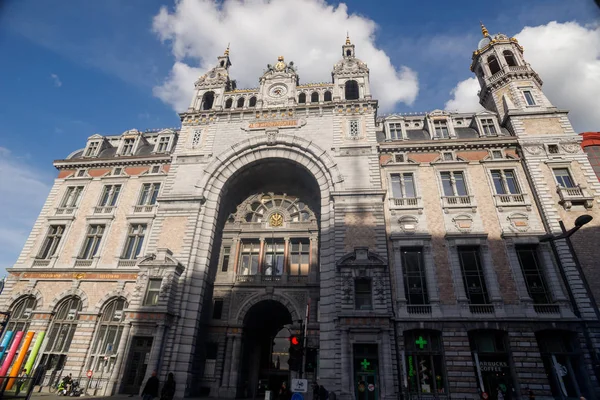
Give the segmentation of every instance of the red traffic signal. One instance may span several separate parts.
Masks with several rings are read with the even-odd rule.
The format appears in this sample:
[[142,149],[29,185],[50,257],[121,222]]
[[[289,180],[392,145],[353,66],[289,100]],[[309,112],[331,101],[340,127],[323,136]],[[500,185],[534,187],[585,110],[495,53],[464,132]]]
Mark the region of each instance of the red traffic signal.
[[300,345],[300,341],[298,337],[294,335],[292,337],[291,335],[289,339],[291,344],[291,345],[296,346]]

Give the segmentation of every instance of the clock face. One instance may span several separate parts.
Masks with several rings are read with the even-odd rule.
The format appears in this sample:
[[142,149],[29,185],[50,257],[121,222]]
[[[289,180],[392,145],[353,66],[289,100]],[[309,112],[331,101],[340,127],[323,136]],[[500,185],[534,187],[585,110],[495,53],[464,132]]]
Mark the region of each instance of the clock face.
[[280,61],[275,65],[275,69],[278,71],[283,71],[285,69],[286,65],[283,61]]
[[269,94],[271,97],[276,98],[280,98],[284,96],[287,92],[287,87],[283,85],[275,85],[270,89]]

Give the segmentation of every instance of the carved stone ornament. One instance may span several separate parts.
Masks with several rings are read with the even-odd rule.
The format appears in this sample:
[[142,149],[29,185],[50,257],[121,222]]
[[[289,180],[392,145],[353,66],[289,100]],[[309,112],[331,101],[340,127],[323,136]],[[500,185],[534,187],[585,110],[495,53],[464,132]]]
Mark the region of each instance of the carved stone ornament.
[[543,147],[540,145],[526,145],[525,147],[524,145],[524,150],[528,153],[533,155],[537,155],[543,152]]
[[269,130],[266,130],[267,140],[267,144],[271,146],[276,144],[278,131],[277,129],[273,129]]
[[526,232],[529,230],[530,226],[527,215],[520,213],[515,213],[508,216],[507,219],[510,224],[510,229],[515,232]]
[[567,152],[570,153],[577,153],[581,151],[581,148],[579,144],[573,143],[563,143],[565,144],[561,144],[562,149]]
[[472,231],[473,227],[473,218],[470,216],[465,214],[461,214],[453,218],[452,221],[455,225],[458,231],[460,232],[467,233]]

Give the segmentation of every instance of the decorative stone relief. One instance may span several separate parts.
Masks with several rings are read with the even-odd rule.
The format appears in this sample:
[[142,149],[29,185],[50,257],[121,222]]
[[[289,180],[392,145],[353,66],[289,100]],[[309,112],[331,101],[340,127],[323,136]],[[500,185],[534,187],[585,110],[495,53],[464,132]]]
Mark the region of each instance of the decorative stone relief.
[[347,305],[352,303],[353,297],[353,286],[354,280],[351,273],[347,273],[342,275],[341,279],[342,279],[341,291],[342,293],[342,303]]
[[278,129],[272,129],[270,130],[266,130],[267,140],[267,144],[272,146],[276,144],[277,135],[278,133]]
[[464,214],[460,214],[453,218],[452,221],[455,225],[458,230],[459,231],[465,233],[471,232],[473,228],[473,220],[471,216]]
[[399,224],[402,231],[406,233],[413,233],[416,231],[418,224],[418,218],[414,216],[403,216],[398,219]]
[[526,145],[523,147],[526,152],[533,155],[537,155],[543,152],[543,147],[540,145]]
[[160,292],[159,296],[162,298],[167,297],[169,294],[173,285],[174,275],[174,273],[170,273],[164,277],[163,278],[161,285]]
[[379,304],[384,304],[385,302],[385,287],[384,280],[385,278],[379,273],[377,273],[373,280],[374,288],[374,294],[376,299]]
[[515,213],[508,216],[507,219],[509,221],[511,230],[518,232],[525,232],[529,230],[530,226],[527,214]]
[[567,152],[570,153],[577,153],[581,151],[581,148],[579,144],[573,143],[563,143],[565,144],[561,144],[562,149]]

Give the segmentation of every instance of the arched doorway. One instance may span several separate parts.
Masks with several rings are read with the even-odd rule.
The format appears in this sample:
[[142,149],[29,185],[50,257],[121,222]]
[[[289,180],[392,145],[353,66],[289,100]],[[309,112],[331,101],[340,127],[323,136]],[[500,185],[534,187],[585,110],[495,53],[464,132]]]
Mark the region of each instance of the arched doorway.
[[287,363],[290,331],[289,329],[293,323],[291,314],[286,307],[276,300],[264,300],[252,306],[248,311],[244,319],[241,381],[238,396],[244,398],[250,397],[252,398],[264,396],[265,390],[276,391],[284,381],[289,383],[289,371]]

